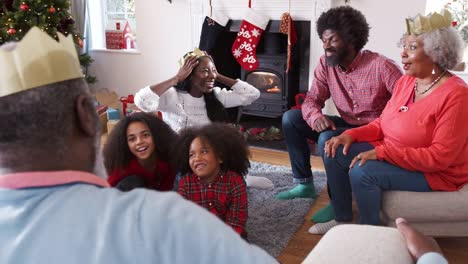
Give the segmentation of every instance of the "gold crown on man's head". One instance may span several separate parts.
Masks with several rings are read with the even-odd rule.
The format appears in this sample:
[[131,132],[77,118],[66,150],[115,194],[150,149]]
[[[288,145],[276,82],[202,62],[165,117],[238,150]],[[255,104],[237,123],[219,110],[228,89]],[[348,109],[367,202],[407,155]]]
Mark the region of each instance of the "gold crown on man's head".
[[187,53],[180,59],[179,60],[179,66],[182,67],[185,63],[185,61],[192,57],[194,57],[198,58],[204,56],[209,56],[207,52],[205,51],[203,51],[197,48],[194,49],[194,50]]
[[407,31],[408,35],[412,34],[419,35],[438,29],[445,28],[452,26],[452,21],[453,21],[451,13],[445,9],[438,13],[437,12],[429,13],[426,17],[419,14],[415,17],[406,19]]
[[12,49],[7,48],[8,44],[3,45],[6,47],[0,47],[0,97],[45,85],[83,77],[78,58],[74,42],[71,34],[67,37],[58,32],[59,43],[47,34],[36,27],[32,27],[20,42],[17,42],[15,47]]

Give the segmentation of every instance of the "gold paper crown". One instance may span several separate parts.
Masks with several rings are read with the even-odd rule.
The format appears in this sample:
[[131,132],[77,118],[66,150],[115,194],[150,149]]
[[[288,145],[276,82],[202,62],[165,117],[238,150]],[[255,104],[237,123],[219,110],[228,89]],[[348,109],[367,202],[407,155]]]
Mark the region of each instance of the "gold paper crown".
[[180,59],[179,60],[179,66],[182,67],[185,63],[186,60],[192,57],[194,57],[198,58],[204,56],[209,56],[208,53],[197,48],[196,48],[192,51],[187,53]]
[[419,35],[438,29],[450,27],[452,24],[453,19],[451,14],[447,9],[443,9],[440,14],[436,12],[430,13],[426,16],[423,16],[419,14],[415,17],[406,19],[407,31],[408,34],[412,34]]
[[74,42],[71,35],[66,37],[58,32],[59,43],[54,39],[37,27],[33,27],[29,31],[13,50],[8,50],[0,47],[0,97],[52,83],[83,77],[80,66]]

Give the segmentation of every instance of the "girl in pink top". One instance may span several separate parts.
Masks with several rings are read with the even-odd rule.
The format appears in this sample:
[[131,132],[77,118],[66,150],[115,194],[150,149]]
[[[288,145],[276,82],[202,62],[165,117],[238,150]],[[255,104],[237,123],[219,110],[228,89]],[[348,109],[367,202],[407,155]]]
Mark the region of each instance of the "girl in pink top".
[[396,84],[393,95],[379,118],[365,126],[348,130],[326,142],[324,163],[332,196],[331,203],[336,215],[334,220],[312,226],[309,232],[322,235],[335,225],[352,221],[352,193],[354,193],[359,212],[359,223],[364,224],[379,225],[382,191],[389,190],[397,190],[423,192],[438,191],[456,191],[468,183],[468,112],[465,108],[468,104],[468,86],[464,81],[447,71],[457,65],[461,61],[462,40],[454,28],[444,27],[425,32],[424,29],[410,27],[410,32],[405,36],[401,56],[405,74]]

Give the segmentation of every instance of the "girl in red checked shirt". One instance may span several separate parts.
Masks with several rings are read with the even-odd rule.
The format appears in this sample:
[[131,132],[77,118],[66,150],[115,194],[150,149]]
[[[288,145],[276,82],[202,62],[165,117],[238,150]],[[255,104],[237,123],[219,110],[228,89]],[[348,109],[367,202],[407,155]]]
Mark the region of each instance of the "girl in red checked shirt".
[[242,237],[246,238],[245,228],[248,212],[248,206],[246,186],[243,176],[247,174],[250,165],[248,157],[249,153],[246,143],[240,133],[232,127],[224,124],[214,123],[203,127],[193,127],[183,130],[180,136],[178,147],[178,159],[179,169],[185,176],[180,179],[178,190],[179,194],[205,208],[216,215]]
[[166,191],[173,190],[175,175],[175,171],[169,160],[170,153],[175,141],[177,141],[177,134],[165,123],[153,114],[145,113],[135,113],[124,118],[117,124],[108,137],[106,145],[104,147],[104,163],[109,175],[108,180],[109,184],[123,191],[129,191],[135,188],[145,188],[162,191]]

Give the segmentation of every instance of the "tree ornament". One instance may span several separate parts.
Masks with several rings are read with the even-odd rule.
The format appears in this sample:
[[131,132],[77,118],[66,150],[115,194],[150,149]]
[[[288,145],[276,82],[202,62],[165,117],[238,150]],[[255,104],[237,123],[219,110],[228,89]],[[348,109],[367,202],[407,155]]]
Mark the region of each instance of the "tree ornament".
[[11,28],[7,30],[7,34],[9,35],[13,35],[16,34],[16,30],[13,28]]
[[80,48],[83,48],[83,40],[79,37],[77,37],[78,41],[78,44]]
[[30,8],[29,7],[26,3],[22,3],[20,6],[20,8],[22,11],[26,11]]
[[74,24],[75,22],[75,21],[72,16],[70,16],[66,18],[67,25],[68,24]]
[[6,0],[4,1],[3,1],[5,6],[8,11],[12,11],[13,9],[13,0]]
[[56,11],[56,9],[52,6],[51,6],[48,11],[49,11],[50,14],[54,14]]

